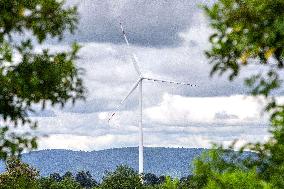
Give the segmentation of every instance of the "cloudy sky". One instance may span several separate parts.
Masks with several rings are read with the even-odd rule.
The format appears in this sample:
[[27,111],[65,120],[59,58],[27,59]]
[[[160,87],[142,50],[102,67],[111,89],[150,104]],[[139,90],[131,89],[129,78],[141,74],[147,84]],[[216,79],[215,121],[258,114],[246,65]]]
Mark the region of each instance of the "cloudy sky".
[[[267,115],[261,113],[263,108],[264,100],[251,97],[247,95],[248,89],[243,86],[243,79],[251,74],[262,70],[253,66],[247,67],[236,81],[228,82],[226,76],[209,78],[210,66],[204,55],[204,50],[211,48],[207,41],[211,32],[206,18],[197,6],[202,3],[209,2],[198,0],[119,0],[115,1],[107,0],[67,0],[67,6],[75,5],[79,7],[80,20],[79,29],[75,35],[67,34],[65,40],[59,44],[53,41],[46,45],[55,50],[63,50],[68,48],[68,44],[75,40],[79,42],[83,47],[80,52],[80,58],[77,62],[78,67],[84,68],[86,72],[84,77],[85,85],[88,90],[86,102],[77,102],[73,108],[70,104],[63,109],[48,109],[33,115],[34,119],[38,120],[40,125],[37,131],[39,135],[49,135],[40,139],[40,149],[47,149],[61,148],[79,150],[97,150],[117,147],[138,146],[138,91],[134,92],[120,109],[112,121],[108,123],[107,118],[128,92],[138,78],[133,67],[129,56],[131,52],[135,53],[139,60],[139,65],[144,75],[156,78],[193,83],[199,87],[179,86],[145,81],[143,88],[143,115],[145,146],[188,147],[210,147],[212,142],[228,144],[235,139],[239,139],[239,144],[258,141],[265,141],[269,136],[267,129]],[[119,22],[123,23],[131,45],[129,49],[125,44],[120,29]]]

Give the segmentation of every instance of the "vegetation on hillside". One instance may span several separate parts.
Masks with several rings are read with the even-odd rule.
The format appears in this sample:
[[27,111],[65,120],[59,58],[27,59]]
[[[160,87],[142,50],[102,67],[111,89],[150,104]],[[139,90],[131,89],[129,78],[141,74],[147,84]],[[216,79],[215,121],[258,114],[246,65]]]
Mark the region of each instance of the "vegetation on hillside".
[[[60,150],[41,150],[28,153],[24,153],[21,157],[22,161],[40,170],[40,176],[47,176],[54,172],[63,173],[69,171],[75,174],[76,172],[81,170],[88,171],[93,175],[95,179],[100,181],[103,177],[106,170],[111,171],[115,170],[117,165],[126,165],[135,169],[138,169],[138,147],[129,147],[125,148],[111,149],[87,152],[82,151]],[[166,174],[173,177],[183,177],[192,174],[193,166],[192,162],[194,158],[202,154],[205,149],[170,148],[150,147],[144,147],[144,153],[145,157],[144,162],[145,173],[152,173],[156,175],[162,175]],[[5,170],[4,164],[0,163],[0,173]]]

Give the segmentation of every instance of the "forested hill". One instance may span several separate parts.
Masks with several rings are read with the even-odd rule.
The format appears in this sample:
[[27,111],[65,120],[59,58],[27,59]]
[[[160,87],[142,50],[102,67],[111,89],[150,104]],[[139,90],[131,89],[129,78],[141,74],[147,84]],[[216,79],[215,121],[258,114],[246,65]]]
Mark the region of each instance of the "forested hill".
[[[65,150],[44,150],[31,152],[23,155],[23,161],[31,165],[40,171],[41,176],[45,176],[55,172],[62,174],[68,171],[75,173],[82,170],[89,171],[95,179],[100,180],[106,171],[111,171],[115,169],[117,165],[125,164],[137,170],[138,168],[138,148],[132,147],[127,148],[120,148],[89,152]],[[201,154],[204,149],[171,148],[145,148],[144,151],[145,156],[144,163],[145,174],[149,172],[158,175],[170,175],[176,177],[186,176],[191,173],[192,161],[195,157]]]

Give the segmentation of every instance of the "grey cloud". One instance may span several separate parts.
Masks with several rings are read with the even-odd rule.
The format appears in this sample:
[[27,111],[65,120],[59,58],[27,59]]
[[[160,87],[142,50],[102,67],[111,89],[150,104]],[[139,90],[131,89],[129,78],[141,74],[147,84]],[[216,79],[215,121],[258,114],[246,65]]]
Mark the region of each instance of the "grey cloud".
[[238,116],[237,115],[229,114],[225,112],[217,112],[214,117],[214,118],[218,120],[231,119],[238,119]]
[[57,115],[51,110],[42,110],[44,111],[30,112],[29,115],[31,117],[54,117]]
[[41,105],[35,105],[37,106],[33,106],[33,110],[35,111],[31,112],[33,111],[28,112],[28,116],[31,117],[56,117],[56,114],[52,108],[47,108],[43,110],[42,109]]
[[[79,102],[74,106],[70,105],[63,110],[67,112],[80,113],[91,113],[108,111],[112,111],[116,108],[119,103],[119,101],[112,101],[105,99],[99,98],[97,99],[89,100],[86,102]],[[138,102],[136,99],[132,98],[129,98],[127,102],[128,105],[125,108],[124,106],[120,107],[120,111],[126,110],[136,110],[134,109],[138,106]]]
[[[186,96],[227,96],[237,94],[245,94],[247,89],[243,87],[243,77],[233,82],[228,82],[226,77],[220,78],[210,78],[209,75],[210,66],[206,64],[206,60],[200,47],[187,53],[188,49],[184,47],[167,49],[145,48],[137,47],[132,49],[136,52],[139,60],[139,64],[143,72],[147,76],[153,77],[160,79],[172,80],[197,84],[199,87],[190,87],[170,85],[161,83],[155,83],[151,81],[145,81],[143,93],[144,103],[145,107],[150,106],[160,101],[161,98],[164,93],[175,94]],[[86,102],[78,102],[74,107],[70,105],[66,106],[65,111],[80,113],[88,113],[104,111],[113,111],[119,103],[126,95],[138,78],[128,57],[128,52],[120,45],[84,43],[80,55],[81,58],[78,61],[78,66],[84,68],[86,72],[84,80],[88,90]],[[136,90],[121,108],[121,110],[134,110],[138,105],[138,94]]]
[[123,23],[128,34],[131,43],[143,46],[153,46],[157,47],[168,46],[175,46],[180,44],[183,40],[179,37],[179,33],[185,31],[192,26],[196,17],[196,13],[201,12],[201,11],[197,4],[208,3],[208,1],[194,0],[118,0],[114,1],[108,0],[69,0],[67,5],[77,5],[79,8],[80,22],[77,33],[74,36],[70,35],[67,36],[68,41],[75,40],[82,42],[88,42],[92,41],[97,42],[124,43],[120,29],[119,22]]

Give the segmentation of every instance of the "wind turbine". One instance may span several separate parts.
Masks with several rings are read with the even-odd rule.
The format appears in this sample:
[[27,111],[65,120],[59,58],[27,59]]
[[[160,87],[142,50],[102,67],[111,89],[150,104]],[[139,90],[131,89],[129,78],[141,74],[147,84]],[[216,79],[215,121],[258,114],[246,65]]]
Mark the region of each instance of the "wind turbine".
[[[158,79],[146,77],[144,77],[139,68],[137,56],[133,53],[131,53],[131,57],[133,65],[135,70],[138,75],[138,79],[124,99],[122,100],[116,109],[116,111],[111,114],[108,120],[109,122],[113,117],[118,110],[119,112],[120,107],[127,99],[136,89],[138,86],[139,88],[139,115],[140,113],[139,122],[139,174],[143,174],[143,164],[144,166],[143,157],[143,127],[142,123],[143,113],[143,98],[142,91],[143,81],[146,80],[157,82],[169,83],[171,84],[192,86],[190,87],[197,86],[192,84],[180,82],[165,80]],[[123,34],[125,42],[129,48],[130,45],[123,27],[121,23],[120,24],[121,30]]]

